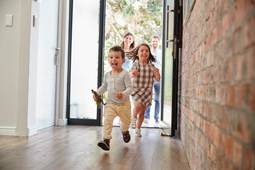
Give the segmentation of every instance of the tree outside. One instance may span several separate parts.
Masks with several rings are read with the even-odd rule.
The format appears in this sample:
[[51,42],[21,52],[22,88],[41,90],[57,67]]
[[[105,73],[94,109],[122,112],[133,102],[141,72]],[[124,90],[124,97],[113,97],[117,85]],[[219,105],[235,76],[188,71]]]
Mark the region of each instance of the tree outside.
[[131,32],[134,36],[136,45],[144,42],[149,44],[152,36],[155,35],[159,35],[161,38],[162,27],[163,23],[162,22],[163,5],[162,0],[106,0],[106,18],[105,41],[105,60],[107,57],[108,49],[115,45],[120,45],[123,39],[123,35],[127,32]]
[[[110,70],[110,67],[107,61],[108,49],[115,45],[120,45],[123,40],[123,36],[128,32],[130,32],[134,35],[135,45],[139,45],[141,43],[146,43],[150,45],[152,37],[157,34],[162,40],[163,16],[163,0],[106,0],[106,12],[105,35],[105,41],[104,70],[105,72]],[[114,124],[118,126],[118,119],[115,119]],[[154,110],[154,104],[152,104],[152,110]]]

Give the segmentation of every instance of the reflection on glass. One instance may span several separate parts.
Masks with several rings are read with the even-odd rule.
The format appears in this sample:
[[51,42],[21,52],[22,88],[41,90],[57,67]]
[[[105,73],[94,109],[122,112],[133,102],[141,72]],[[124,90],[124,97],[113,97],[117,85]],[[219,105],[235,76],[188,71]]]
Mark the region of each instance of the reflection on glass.
[[172,45],[170,42],[169,46],[171,47],[166,49],[165,60],[164,80],[164,107],[163,105],[164,112],[163,119],[167,124],[171,125],[172,106],[172,70],[173,66],[172,57]]
[[[173,29],[174,19],[173,12],[169,12],[168,15],[169,22],[166,24],[168,24],[168,46],[166,49],[165,54],[165,58],[164,81],[164,104],[163,108],[164,108],[163,114],[164,112],[163,119],[164,121],[171,126],[172,108],[172,86],[173,68],[173,58],[172,54],[173,48],[172,50],[173,44],[174,43],[170,43],[169,40],[172,40],[173,38]],[[174,9],[174,1],[168,1],[169,8],[170,10]]]
[[71,82],[70,105],[70,118],[77,118],[96,119],[96,107],[95,103],[92,98],[91,89],[97,89],[98,61],[98,44],[99,32],[98,28],[99,20],[99,1],[94,1],[74,0],[73,3],[73,14],[72,37],[72,42],[71,65]]

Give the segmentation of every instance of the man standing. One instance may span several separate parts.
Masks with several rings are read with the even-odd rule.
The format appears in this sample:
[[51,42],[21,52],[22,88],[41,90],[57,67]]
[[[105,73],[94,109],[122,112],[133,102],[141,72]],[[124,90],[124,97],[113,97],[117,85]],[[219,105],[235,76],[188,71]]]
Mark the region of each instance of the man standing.
[[[161,49],[159,49],[159,40],[160,42],[159,36],[156,35],[152,37],[151,44],[151,51],[155,58],[156,58],[156,62],[154,63],[155,67],[157,67],[160,71],[161,69],[161,59],[162,61]],[[154,79],[153,90],[154,94],[153,98],[155,106],[154,115],[155,124],[156,126],[158,125],[159,117],[159,111],[160,107],[159,103],[160,85],[160,81],[155,81]],[[145,122],[149,122],[148,121],[150,118],[150,114],[151,106],[148,106],[145,112],[144,118],[145,116]]]

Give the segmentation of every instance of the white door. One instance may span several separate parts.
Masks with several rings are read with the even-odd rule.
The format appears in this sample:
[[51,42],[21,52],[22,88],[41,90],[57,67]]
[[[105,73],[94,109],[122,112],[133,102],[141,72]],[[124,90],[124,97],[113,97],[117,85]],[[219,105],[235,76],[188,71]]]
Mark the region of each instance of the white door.
[[56,73],[55,56],[57,45],[58,18],[58,0],[40,0],[39,3],[39,31],[38,56],[37,88],[37,99],[36,112],[37,128],[40,129],[54,125],[55,109],[55,103],[56,81]]

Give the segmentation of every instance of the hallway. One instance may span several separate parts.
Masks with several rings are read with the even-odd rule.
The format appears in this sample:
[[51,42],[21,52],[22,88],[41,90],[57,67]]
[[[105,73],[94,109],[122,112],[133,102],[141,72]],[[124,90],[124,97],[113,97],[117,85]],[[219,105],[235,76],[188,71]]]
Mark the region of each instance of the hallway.
[[41,131],[36,135],[29,137],[22,137],[0,136],[0,170],[101,170],[188,170],[190,169],[183,149],[179,140],[167,137],[160,137],[160,129],[142,129],[143,137],[137,139],[131,129],[131,139],[130,143],[126,144],[122,141],[122,137],[119,128],[113,128],[113,138],[111,142],[111,150],[108,152],[103,151],[97,146],[97,142],[101,139],[101,127],[68,126],[66,127],[55,127],[46,129]]
[[[54,36],[49,35],[48,27],[53,25],[47,20],[53,18],[48,11],[49,4],[52,0],[0,0],[0,75],[1,79],[0,92],[0,170],[116,170],[240,170],[255,170],[255,43],[255,0],[164,0],[166,7],[162,12],[165,20],[174,19],[174,25],[167,24],[163,31],[167,34],[163,36],[162,49],[165,54],[165,61],[171,61],[174,65],[165,65],[162,72],[165,77],[164,82],[169,85],[173,82],[173,87],[167,86],[162,87],[163,98],[168,96],[170,100],[171,110],[164,106],[161,110],[171,113],[171,132],[175,138],[164,137],[160,136],[160,129],[143,129],[142,138],[136,139],[133,132],[131,141],[127,145],[123,141],[118,128],[114,128],[110,152],[104,152],[97,147],[97,143],[101,138],[101,127],[69,126],[70,122],[68,109],[70,106],[67,101],[70,97],[67,83],[70,47],[69,27],[71,10],[70,3],[74,0],[54,0],[59,3],[51,13],[58,11],[58,20],[54,20],[55,24],[59,26],[58,35]],[[80,94],[89,98],[89,102],[84,101],[86,107],[96,107],[91,97],[91,87],[83,90]],[[98,113],[93,119],[87,118],[86,125],[99,125],[101,117]],[[46,47],[45,52],[39,51],[50,44],[43,42],[46,37],[50,40],[59,37],[58,43],[51,47]],[[87,55],[89,65],[93,57],[99,55]],[[105,30],[101,27],[98,33],[103,37]],[[49,72],[47,60],[51,63],[53,70]],[[173,72],[173,77],[166,75],[167,70]],[[96,62],[95,69],[103,63]],[[171,91],[173,96],[169,97],[166,93]],[[56,70],[57,79],[52,77]],[[97,52],[103,54],[102,47]],[[88,76],[93,77],[91,69]],[[80,48],[86,50],[83,43]],[[50,76],[42,75],[38,73],[46,73]],[[74,123],[82,123],[74,119]],[[104,18],[101,14],[97,19]],[[95,45],[102,41],[96,40]],[[169,4],[174,1],[174,7]],[[150,4],[154,1],[146,0]]]

